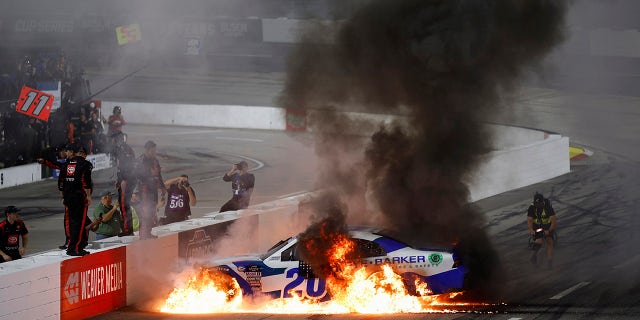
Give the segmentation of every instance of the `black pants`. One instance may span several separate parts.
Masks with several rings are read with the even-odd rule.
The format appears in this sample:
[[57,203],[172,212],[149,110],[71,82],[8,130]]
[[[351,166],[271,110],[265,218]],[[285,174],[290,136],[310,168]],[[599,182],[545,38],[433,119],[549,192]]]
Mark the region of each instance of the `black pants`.
[[74,193],[72,194],[64,195],[64,200],[69,212],[69,220],[68,222],[69,226],[70,238],[67,252],[71,252],[76,253],[81,251],[88,245],[88,231],[85,230],[85,226],[89,225],[90,221],[87,215],[88,205],[86,198],[82,193]]
[[[10,256],[12,260],[9,261],[11,261],[21,259],[21,255],[20,255],[18,250],[13,251],[5,252],[8,256]],[[1,255],[0,258],[0,263],[5,262],[7,262]]]
[[233,197],[222,206],[219,212],[231,211],[235,211],[240,209],[244,209],[248,207],[249,201],[246,197],[242,197],[238,195],[234,195]]
[[122,183],[118,189],[118,196],[119,208],[121,219],[120,224],[122,233],[133,233],[133,224],[131,204],[131,200],[133,192],[133,187],[126,183],[123,187]]
[[157,217],[158,189],[156,185],[151,186],[144,184],[140,184],[141,208],[140,212],[137,211],[140,225],[139,230],[140,239],[146,239],[152,237],[151,231],[153,227],[155,227],[157,223]]
[[164,217],[161,218],[159,224],[161,225],[165,225],[171,223],[183,221],[187,220],[187,219],[190,214],[188,213],[179,213],[167,212]]

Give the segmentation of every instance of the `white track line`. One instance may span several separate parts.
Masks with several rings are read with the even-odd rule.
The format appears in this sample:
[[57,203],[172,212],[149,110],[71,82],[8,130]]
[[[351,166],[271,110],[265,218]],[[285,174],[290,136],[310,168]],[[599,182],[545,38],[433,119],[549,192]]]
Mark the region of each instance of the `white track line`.
[[158,133],[140,132],[131,132],[127,131],[127,134],[130,134],[135,133],[136,135],[145,136],[163,136],[184,135],[191,135],[195,134],[212,133],[216,133],[222,131],[220,130],[201,130],[197,131],[193,130],[195,131],[189,131],[167,132]]
[[[254,168],[252,168],[248,171],[253,171],[261,169],[264,165],[265,164],[260,161],[249,157],[238,155],[229,155],[231,156],[238,157],[255,163],[258,165]],[[208,178],[197,180],[191,183],[199,183],[213,180],[217,180],[221,179],[224,175],[220,176],[219,176]]]
[[303,191],[299,191],[283,195],[276,197],[279,199],[285,198],[302,194],[309,192],[305,190],[301,190]]
[[571,287],[560,293],[548,299],[554,300],[558,300],[569,294],[574,291],[590,284],[590,282],[581,282]]
[[638,263],[640,259],[640,255],[637,255],[631,259],[628,260],[623,263],[617,265],[612,268],[614,269],[619,269],[624,268],[631,265],[636,264]]
[[220,140],[225,140],[240,141],[259,142],[264,142],[264,140],[259,139],[245,138],[227,137],[215,137],[215,139]]

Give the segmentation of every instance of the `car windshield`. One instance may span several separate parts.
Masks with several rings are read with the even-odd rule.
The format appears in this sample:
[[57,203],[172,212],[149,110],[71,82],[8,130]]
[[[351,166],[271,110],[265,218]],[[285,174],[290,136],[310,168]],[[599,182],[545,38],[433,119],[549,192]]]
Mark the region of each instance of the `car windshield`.
[[384,229],[373,233],[393,240],[402,243],[411,247],[415,249],[422,250],[448,251],[452,251],[452,245],[443,243],[429,242],[421,240],[415,239],[408,239],[400,233]]
[[267,252],[260,256],[260,259],[264,261],[265,260],[276,252],[282,248],[287,244],[288,244],[292,237],[289,238],[285,240],[281,240],[269,249]]

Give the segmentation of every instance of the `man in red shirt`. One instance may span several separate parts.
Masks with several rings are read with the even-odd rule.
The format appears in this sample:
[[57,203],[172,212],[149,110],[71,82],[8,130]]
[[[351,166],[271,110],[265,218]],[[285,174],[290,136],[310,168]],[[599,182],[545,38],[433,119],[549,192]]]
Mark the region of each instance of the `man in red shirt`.
[[113,114],[109,116],[108,121],[108,136],[111,137],[115,134],[121,132],[122,132],[122,127],[127,124],[121,112],[121,107],[116,105],[113,109]]

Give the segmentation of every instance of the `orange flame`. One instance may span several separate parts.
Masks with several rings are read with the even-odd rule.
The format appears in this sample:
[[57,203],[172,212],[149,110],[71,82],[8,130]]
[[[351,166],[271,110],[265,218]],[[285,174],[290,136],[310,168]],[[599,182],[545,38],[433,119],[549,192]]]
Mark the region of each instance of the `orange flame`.
[[242,294],[240,286],[235,279],[219,271],[214,271],[202,268],[199,272],[191,276],[184,287],[174,289],[164,303],[160,308],[160,312],[189,314],[194,313],[207,313],[236,311],[242,303]]

